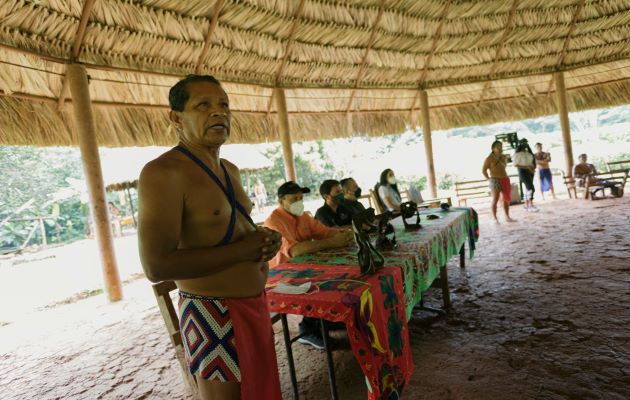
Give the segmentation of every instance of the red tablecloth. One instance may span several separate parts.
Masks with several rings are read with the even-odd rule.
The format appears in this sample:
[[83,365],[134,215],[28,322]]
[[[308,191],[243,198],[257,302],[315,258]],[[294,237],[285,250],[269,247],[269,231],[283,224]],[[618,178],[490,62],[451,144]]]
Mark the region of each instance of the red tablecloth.
[[[353,352],[365,375],[370,399],[396,399],[400,396],[405,385],[409,382],[413,369],[405,309],[401,267],[387,267],[373,275],[361,275],[358,267],[281,264],[270,271],[267,287],[267,295],[270,311],[288,314],[295,314],[324,319],[329,321],[345,323]],[[308,293],[297,295],[278,294],[271,290],[281,281],[297,285],[311,280],[312,286]]]

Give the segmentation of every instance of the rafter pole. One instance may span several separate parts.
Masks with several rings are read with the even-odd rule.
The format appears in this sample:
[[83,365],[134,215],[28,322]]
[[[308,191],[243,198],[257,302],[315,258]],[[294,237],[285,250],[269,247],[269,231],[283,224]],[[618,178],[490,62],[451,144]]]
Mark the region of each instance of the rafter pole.
[[[304,8],[305,0],[300,0],[293,17],[291,27],[286,42],[283,56],[276,70],[274,78],[274,87],[280,87],[280,81],[286,64],[290,56],[294,42],[295,33],[301,17]],[[274,90],[269,100],[267,108],[267,115],[269,116],[274,102],[275,90]]]
[[209,51],[212,36],[215,30],[218,23],[219,15],[225,1],[226,0],[217,0],[213,12],[208,30],[204,39],[204,44],[197,62],[195,69],[195,74],[200,74],[202,66],[207,58]]
[[430,190],[431,198],[437,198],[437,189],[433,156],[432,137],[430,121],[429,105],[427,92],[422,89],[419,93],[423,131],[423,139],[425,150],[427,166],[427,178],[429,190]]
[[513,0],[512,6],[509,13],[507,21],[505,25],[503,33],[501,38],[491,67],[488,76],[490,80],[485,82],[480,96],[479,103],[483,102],[483,100],[490,85],[495,72],[498,65],[498,62],[504,50],[507,38],[512,28],[512,25],[515,13],[518,6],[519,0]]
[[565,175],[571,178],[573,165],[574,164],[572,146],[571,136],[567,102],[566,91],[563,72],[556,72],[553,76],[556,86],[557,102],[558,112],[560,119],[565,155]]
[[66,71],[73,102],[75,126],[77,130],[80,150],[90,199],[90,207],[96,235],[96,239],[101,259],[102,269],[106,292],[111,302],[122,299],[122,289],[114,251],[113,240],[102,173],[94,120],[86,70],[82,64],[68,64]]
[[356,89],[360,86],[367,64],[367,59],[373,45],[376,39],[377,30],[381,20],[384,13],[386,0],[381,0],[378,13],[373,24],[371,28],[370,36],[366,48],[359,65],[359,69],[355,81],[354,88],[351,92],[350,97],[348,101],[346,109],[346,113],[350,113],[356,92]]
[[288,117],[287,108],[284,90],[281,88],[277,88],[275,96],[278,113],[279,123],[279,131],[282,144],[285,169],[285,175],[287,180],[296,181],[296,176],[292,145],[290,134]]
[[411,115],[416,107],[417,101],[420,95],[420,91],[424,90],[425,80],[429,70],[431,62],[436,50],[441,34],[445,20],[451,5],[451,1],[447,1],[444,5],[441,12],[440,17],[440,21],[433,37],[431,48],[423,66],[423,68],[420,74],[417,85],[419,90],[412,102],[410,109],[410,120],[413,119]]
[[[83,6],[82,12],[76,34],[72,46],[70,58],[70,62],[75,62],[79,55],[82,43],[87,29],[87,25],[89,21],[89,17],[96,0],[86,0]],[[58,99],[57,107],[59,110],[63,110],[68,92],[68,80],[65,76],[62,80],[62,87],[59,94]]]
[[[580,16],[585,4],[586,0],[580,0],[580,3],[578,3],[576,10],[572,18],[568,32],[564,42],[563,47],[556,63],[556,71],[561,71],[564,60],[572,36],[575,29],[577,20]],[[550,95],[555,79],[553,75],[549,82],[547,90],[547,94]]]

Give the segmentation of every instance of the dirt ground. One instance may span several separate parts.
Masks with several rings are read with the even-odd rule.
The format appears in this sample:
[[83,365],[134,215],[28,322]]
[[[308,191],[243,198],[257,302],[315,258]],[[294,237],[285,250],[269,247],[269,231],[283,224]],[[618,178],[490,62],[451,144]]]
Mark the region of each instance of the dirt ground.
[[[460,270],[456,258],[448,265],[453,307],[445,318],[419,311],[409,323],[415,372],[403,395],[404,399],[630,399],[630,196],[626,198],[593,202],[562,200],[541,204],[541,213],[530,214],[515,206],[513,214],[519,222],[496,226],[489,223],[487,213],[481,213],[481,235],[475,259],[468,261],[466,270]],[[32,314],[27,321],[19,321],[0,328],[0,387],[2,399],[188,399],[162,320],[147,282],[141,280],[125,285],[125,300],[109,305],[103,295]],[[301,399],[326,399],[329,395],[324,353],[296,344],[294,348]],[[350,350],[342,348],[334,354],[340,399],[366,399],[366,391],[363,378]],[[291,399],[291,388],[281,334],[276,339],[284,398]],[[439,290],[430,290],[427,303],[437,306],[441,302]],[[291,319],[294,331],[298,319]],[[22,295],[30,296],[27,288]]]

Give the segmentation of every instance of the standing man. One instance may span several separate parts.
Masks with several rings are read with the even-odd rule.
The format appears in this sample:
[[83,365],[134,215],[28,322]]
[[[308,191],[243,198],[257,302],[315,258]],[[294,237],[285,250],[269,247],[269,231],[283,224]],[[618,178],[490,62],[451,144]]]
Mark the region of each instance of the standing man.
[[556,199],[553,184],[552,177],[552,173],[549,164],[551,160],[550,153],[548,152],[544,152],[541,143],[536,143],[535,146],[536,152],[534,156],[538,167],[541,191],[544,200],[544,193],[550,191],[554,200]]
[[489,188],[491,192],[492,199],[491,208],[492,216],[496,224],[500,224],[497,218],[497,205],[500,197],[501,197],[507,222],[516,222],[509,216],[509,207],[511,199],[511,188],[510,179],[506,171],[507,161],[506,157],[502,152],[502,141],[494,141],[491,146],[491,152],[484,161],[482,168],[482,174],[489,182]]
[[345,207],[344,194],[341,186],[339,182],[335,180],[325,180],[320,186],[320,194],[325,202],[323,206],[318,209],[314,217],[323,224],[329,227],[345,227],[352,224],[352,213]]
[[365,210],[365,206],[358,200],[361,196],[362,191],[354,179],[350,177],[351,178],[345,178],[340,181],[341,186],[343,190],[345,202],[344,205],[351,213],[353,216]]
[[169,93],[170,117],[179,134],[179,144],[145,166],[139,180],[139,247],[141,260],[146,276],[153,282],[173,280],[179,288],[180,329],[190,373],[196,376],[201,396],[205,399],[281,399],[273,335],[264,290],[268,272],[268,261],[276,255],[282,240],[277,233],[265,228],[257,228],[250,217],[251,203],[241,184],[238,167],[220,158],[220,149],[230,135],[231,117],[228,97],[217,80],[211,76],[189,75],[172,87]]

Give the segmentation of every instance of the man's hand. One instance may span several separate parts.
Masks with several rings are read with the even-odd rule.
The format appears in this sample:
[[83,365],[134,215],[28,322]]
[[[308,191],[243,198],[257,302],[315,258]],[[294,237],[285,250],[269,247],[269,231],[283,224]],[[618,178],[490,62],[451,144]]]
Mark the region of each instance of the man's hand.
[[242,246],[241,248],[245,258],[254,261],[261,261],[265,262],[271,260],[277,253],[281,245],[282,238],[279,233],[270,229],[262,227],[258,227],[256,230],[246,234],[241,242]]
[[329,238],[331,246],[334,248],[337,248],[349,246],[353,241],[354,237],[352,231],[348,230],[342,231],[336,233],[331,237]]

